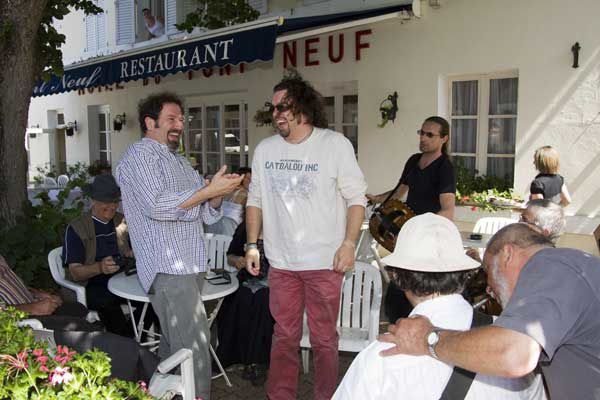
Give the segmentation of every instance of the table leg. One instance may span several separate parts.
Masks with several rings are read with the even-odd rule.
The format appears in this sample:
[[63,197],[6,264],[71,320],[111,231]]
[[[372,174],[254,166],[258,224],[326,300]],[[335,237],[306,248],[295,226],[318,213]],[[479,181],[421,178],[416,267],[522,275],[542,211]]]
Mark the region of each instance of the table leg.
[[134,312],[133,308],[129,299],[127,299],[127,304],[130,315],[131,321],[133,327],[135,340],[139,343],[141,338],[141,332],[138,331],[138,325],[135,320]]
[[[222,366],[211,344],[209,346],[209,350],[219,369],[220,373],[211,377],[215,379],[223,376],[226,382],[227,386],[232,387],[232,385],[225,370]],[[218,313],[223,302],[224,298],[217,299],[217,303],[214,308],[209,315],[208,320],[209,328],[211,327]]]

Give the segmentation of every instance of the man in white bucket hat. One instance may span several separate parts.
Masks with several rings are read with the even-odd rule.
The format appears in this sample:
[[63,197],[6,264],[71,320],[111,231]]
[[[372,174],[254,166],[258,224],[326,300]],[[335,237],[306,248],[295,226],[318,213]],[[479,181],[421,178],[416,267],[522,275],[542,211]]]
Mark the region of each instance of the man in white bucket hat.
[[[453,330],[467,330],[473,325],[480,325],[480,314],[476,317],[470,304],[463,299],[461,293],[480,265],[464,253],[461,237],[454,223],[448,219],[431,213],[427,213],[413,218],[404,225],[399,233],[394,252],[383,259],[389,270],[392,282],[403,290],[414,308],[410,316],[422,315],[430,319],[435,327]],[[519,379],[502,378],[483,375],[471,375],[463,370],[453,371],[453,366],[444,363],[433,357],[404,355],[392,357],[381,357],[380,352],[389,348],[391,344],[376,341],[363,350],[352,363],[336,392],[333,399],[436,399],[545,399],[541,376],[531,374]]]

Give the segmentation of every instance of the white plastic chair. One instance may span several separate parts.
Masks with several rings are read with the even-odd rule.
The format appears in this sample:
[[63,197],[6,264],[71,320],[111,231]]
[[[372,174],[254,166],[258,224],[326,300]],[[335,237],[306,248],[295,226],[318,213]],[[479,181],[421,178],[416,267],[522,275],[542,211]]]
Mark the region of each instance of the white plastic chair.
[[486,234],[495,234],[499,230],[505,226],[511,224],[519,222],[513,219],[501,217],[485,217],[479,219],[476,223],[473,229],[473,233]]
[[[382,285],[381,276],[377,268],[364,262],[356,261],[354,271],[346,274],[342,286],[341,303],[337,326],[339,337],[339,344],[338,348],[340,351],[359,352],[375,340],[379,332],[379,320],[382,295]],[[302,349],[302,361],[304,373],[308,373],[308,369],[310,341],[306,315],[305,313],[303,333],[300,345]]]
[[69,177],[66,175],[59,175],[57,179],[57,183],[59,187],[66,187],[69,181]]
[[[182,348],[159,364],[156,371],[151,378],[148,389],[151,395],[157,398],[170,398],[178,394],[181,395],[183,400],[193,400],[195,397],[195,392],[193,368],[193,354],[191,350],[186,348]],[[180,375],[167,374],[172,370],[180,365]]]
[[206,248],[208,264],[209,270],[225,270],[231,272],[237,272],[236,268],[228,265],[226,254],[230,243],[233,237],[224,235],[209,233],[204,233],[205,244]]
[[43,178],[43,181],[42,186],[47,188],[52,187],[57,187],[58,185],[55,179],[47,176]]
[[[86,294],[85,286],[67,279],[62,259],[62,247],[58,247],[50,251],[48,255],[48,262],[51,274],[56,283],[75,292],[77,301],[87,307]],[[89,322],[94,322],[100,320],[96,311],[89,311],[86,318]]]

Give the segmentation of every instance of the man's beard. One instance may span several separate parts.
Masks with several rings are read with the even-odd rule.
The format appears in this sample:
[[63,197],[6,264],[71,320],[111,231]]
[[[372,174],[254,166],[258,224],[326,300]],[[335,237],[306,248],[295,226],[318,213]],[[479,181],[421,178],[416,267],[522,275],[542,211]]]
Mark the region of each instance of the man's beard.
[[[170,131],[167,136],[167,144],[170,150],[173,151],[177,151],[180,145],[180,143],[181,131],[175,130],[171,131]],[[171,132],[179,134],[178,135],[178,139],[176,140],[171,140],[169,139],[169,135]]]
[[290,131],[288,130],[286,131],[280,130],[279,129],[277,130],[280,136],[284,138],[286,138],[290,135]]

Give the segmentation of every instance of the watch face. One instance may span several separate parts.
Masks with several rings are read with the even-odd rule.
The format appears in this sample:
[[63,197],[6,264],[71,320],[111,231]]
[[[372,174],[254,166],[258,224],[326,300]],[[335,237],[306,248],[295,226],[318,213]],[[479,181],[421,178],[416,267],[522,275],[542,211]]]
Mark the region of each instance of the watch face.
[[433,331],[434,332],[430,332],[427,337],[427,343],[431,346],[436,345],[439,340],[439,336],[437,332]]

